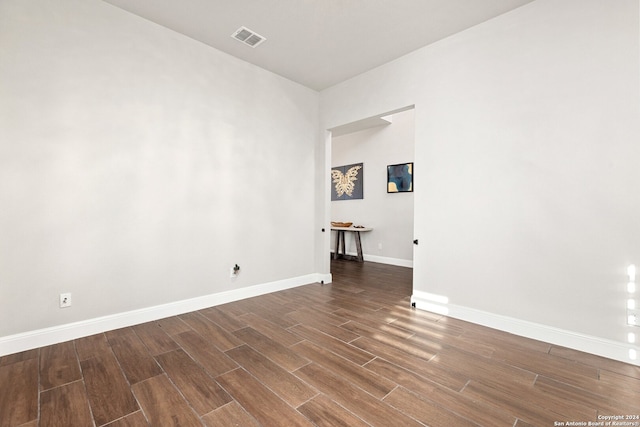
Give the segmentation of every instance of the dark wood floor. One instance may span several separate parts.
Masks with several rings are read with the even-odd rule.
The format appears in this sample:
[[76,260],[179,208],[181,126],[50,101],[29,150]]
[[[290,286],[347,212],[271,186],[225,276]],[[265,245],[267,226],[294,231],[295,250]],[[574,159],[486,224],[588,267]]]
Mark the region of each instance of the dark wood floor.
[[313,284],[182,315],[0,358],[0,426],[270,426],[523,426],[552,426],[569,421],[597,421],[600,415],[640,415],[640,368],[409,308],[411,269],[380,264],[333,261],[334,284]]

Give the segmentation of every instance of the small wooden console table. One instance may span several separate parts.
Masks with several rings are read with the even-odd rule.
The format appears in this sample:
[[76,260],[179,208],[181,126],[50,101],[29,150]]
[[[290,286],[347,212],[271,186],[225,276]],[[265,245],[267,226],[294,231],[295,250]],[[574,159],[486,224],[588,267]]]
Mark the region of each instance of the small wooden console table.
[[[360,237],[360,232],[367,232],[373,230],[372,228],[341,227],[332,227],[331,230],[336,231],[336,235],[335,250],[333,255],[333,259],[343,258],[348,259],[355,260],[359,262],[364,262]],[[357,256],[346,255],[345,235],[345,231],[354,233],[357,251]],[[340,242],[342,243],[342,254],[339,254]]]

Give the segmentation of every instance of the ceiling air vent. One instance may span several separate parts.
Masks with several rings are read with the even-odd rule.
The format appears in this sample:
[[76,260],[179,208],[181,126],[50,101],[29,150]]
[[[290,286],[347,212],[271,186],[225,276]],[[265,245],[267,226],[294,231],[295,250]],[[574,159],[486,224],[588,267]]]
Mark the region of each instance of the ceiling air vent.
[[266,38],[245,27],[241,27],[231,35],[234,38],[251,47],[254,48],[266,40]]

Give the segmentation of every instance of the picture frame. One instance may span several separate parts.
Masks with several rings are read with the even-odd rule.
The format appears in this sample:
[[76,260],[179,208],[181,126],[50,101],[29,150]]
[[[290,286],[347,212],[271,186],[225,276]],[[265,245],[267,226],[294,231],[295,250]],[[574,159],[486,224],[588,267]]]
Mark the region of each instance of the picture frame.
[[363,185],[364,167],[363,163],[358,163],[342,166],[332,167],[331,172],[331,201],[345,200],[363,199]]
[[413,192],[414,188],[414,171],[413,162],[404,163],[389,165],[387,167],[387,193],[398,193]]

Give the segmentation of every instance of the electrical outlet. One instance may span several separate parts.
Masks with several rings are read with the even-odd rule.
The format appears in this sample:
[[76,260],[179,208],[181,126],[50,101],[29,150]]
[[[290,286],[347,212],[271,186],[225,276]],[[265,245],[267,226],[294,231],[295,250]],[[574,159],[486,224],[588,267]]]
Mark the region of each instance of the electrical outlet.
[[71,297],[71,293],[61,293],[59,297],[59,304],[60,308],[63,308],[70,307],[72,303]]
[[237,277],[238,276],[240,272],[240,268],[238,264],[236,264],[230,267],[230,277],[233,278]]

